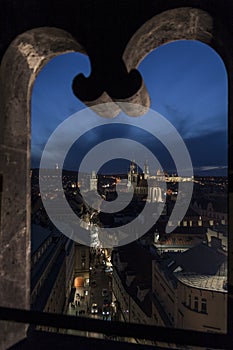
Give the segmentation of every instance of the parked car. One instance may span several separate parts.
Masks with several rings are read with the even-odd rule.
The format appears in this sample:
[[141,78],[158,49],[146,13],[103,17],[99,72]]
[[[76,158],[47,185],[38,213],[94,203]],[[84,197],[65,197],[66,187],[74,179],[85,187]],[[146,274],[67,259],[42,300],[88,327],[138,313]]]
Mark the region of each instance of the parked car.
[[110,309],[109,305],[103,305],[102,310],[102,314],[103,316],[107,316],[107,318],[109,314],[110,316]]
[[113,268],[111,267],[106,267],[104,271],[107,273],[112,273],[113,272]]
[[98,305],[95,303],[93,303],[91,307],[91,314],[97,314],[98,312]]

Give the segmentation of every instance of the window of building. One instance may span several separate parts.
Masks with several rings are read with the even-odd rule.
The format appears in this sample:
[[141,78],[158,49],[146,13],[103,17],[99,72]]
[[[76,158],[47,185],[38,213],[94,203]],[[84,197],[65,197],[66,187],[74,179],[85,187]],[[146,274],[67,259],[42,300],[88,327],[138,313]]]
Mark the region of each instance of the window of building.
[[194,310],[197,311],[198,311],[198,297],[194,297]]
[[201,301],[201,312],[206,313],[207,313],[207,300],[204,298],[202,298]]
[[191,309],[191,295],[189,294],[188,301],[188,305]]
[[81,264],[83,270],[85,267],[86,259],[84,258],[82,258],[82,261]]

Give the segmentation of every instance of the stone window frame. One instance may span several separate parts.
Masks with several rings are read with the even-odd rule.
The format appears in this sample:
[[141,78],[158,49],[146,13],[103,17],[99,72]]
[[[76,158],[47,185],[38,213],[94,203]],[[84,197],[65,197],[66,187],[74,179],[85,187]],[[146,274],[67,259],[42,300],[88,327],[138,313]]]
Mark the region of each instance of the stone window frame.
[[192,300],[191,294],[189,294],[188,299],[188,307],[191,308]]
[[201,301],[201,312],[207,314],[207,299],[206,298],[202,298]]
[[[5,52],[0,69],[0,121],[1,125],[0,134],[0,168],[4,170],[2,174],[4,185],[2,196],[2,205],[0,233],[1,237],[0,248],[0,263],[2,267],[1,275],[0,294],[1,306],[15,307],[15,300],[13,296],[17,295],[17,307],[28,310],[30,306],[30,201],[30,130],[31,98],[33,85],[37,76],[43,67],[54,57],[65,53],[74,52],[86,53],[84,48],[68,33],[60,28],[47,27],[32,29],[17,36]],[[177,40],[198,40],[212,47],[222,58],[228,74],[229,153],[229,174],[232,175],[232,141],[233,137],[232,118],[233,55],[230,35],[220,21],[209,13],[200,9],[188,7],[181,7],[167,10],[154,16],[141,27],[131,38],[123,54],[123,59],[129,72],[133,69],[136,69],[145,56],[158,47],[166,43]],[[5,346],[7,347],[26,336],[27,326],[0,321],[0,332]],[[228,268],[228,310],[232,310],[233,298],[233,240],[229,240]],[[229,212],[233,212],[233,194],[229,192]],[[229,228],[233,227],[233,214],[229,219]],[[228,311],[228,325],[232,320],[232,315]],[[101,100],[95,102],[109,102],[105,95],[105,100]],[[120,100],[117,106],[121,107]],[[17,181],[14,180],[17,172]],[[147,101],[149,96],[144,96]]]
[[194,298],[193,310],[197,312],[198,312],[199,308],[199,299],[196,295]]

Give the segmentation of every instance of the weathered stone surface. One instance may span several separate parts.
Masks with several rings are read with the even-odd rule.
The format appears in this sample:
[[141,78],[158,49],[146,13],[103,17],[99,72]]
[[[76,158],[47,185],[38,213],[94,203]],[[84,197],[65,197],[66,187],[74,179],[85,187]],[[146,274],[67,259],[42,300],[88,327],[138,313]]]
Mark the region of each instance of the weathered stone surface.
[[129,71],[137,67],[144,58],[148,54],[159,46],[176,40],[199,40],[205,43],[210,44],[213,38],[213,18],[206,12],[202,10],[188,7],[183,8],[171,9],[153,17],[144,24],[133,36],[129,42],[123,54],[123,58]]
[[[0,270],[0,306],[15,307],[24,309],[30,307],[30,205],[31,201],[30,190],[30,108],[32,88],[37,75],[46,63],[55,56],[64,53],[74,51],[84,52],[81,46],[73,39],[71,35],[61,30],[53,28],[38,28],[25,33],[17,37],[9,47],[3,59],[0,72],[0,122],[3,127],[0,132],[0,172],[3,177],[3,186],[1,212]],[[25,336],[26,326],[5,322],[0,328],[1,347],[5,348]]]
[[100,116],[108,118],[112,118],[116,116],[120,113],[121,110],[117,104],[113,102],[113,101],[105,91],[97,100],[91,101],[82,101],[87,105],[85,106],[89,107],[96,113]]
[[26,150],[27,139],[30,126],[30,98],[33,85],[37,75],[41,69],[45,66],[48,61],[57,55],[75,51],[84,52],[81,46],[67,33],[59,29],[51,28],[38,28],[27,32],[18,36],[12,43],[6,52],[1,64],[1,73],[0,77],[1,81],[1,123],[5,128],[0,130],[5,134],[1,135],[4,140],[4,144]]

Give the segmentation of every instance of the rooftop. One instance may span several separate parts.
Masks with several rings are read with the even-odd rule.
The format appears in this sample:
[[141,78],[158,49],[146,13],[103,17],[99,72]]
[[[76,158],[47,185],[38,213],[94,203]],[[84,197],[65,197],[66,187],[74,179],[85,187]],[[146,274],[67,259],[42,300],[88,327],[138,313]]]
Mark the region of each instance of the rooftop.
[[51,236],[51,231],[38,225],[34,224],[32,224],[31,233],[31,255],[33,255],[43,243],[44,242]]
[[178,280],[187,285],[193,287],[226,292],[227,268],[227,256],[221,251],[208,246],[202,243],[183,252],[173,252],[163,253],[158,261],[159,266],[170,281],[176,286]]
[[176,273],[175,274],[176,278],[183,283],[191,287],[194,287],[203,289],[216,291],[223,292],[227,293],[226,281],[226,277],[224,276],[220,276],[200,275],[178,272]]
[[[122,247],[114,251],[113,255],[114,254],[119,257],[119,261],[122,263],[125,268],[121,270],[117,263],[113,264],[123,284],[125,289],[134,300],[145,313],[149,316],[151,315],[151,286],[152,256],[149,251],[143,248],[139,243],[135,242],[127,246]],[[143,297],[139,291],[139,289],[142,290],[147,291]],[[127,264],[123,264],[127,262]]]
[[166,263],[167,264],[174,259],[174,263],[170,268],[173,272],[178,266],[182,267],[183,272],[189,273],[193,273],[203,275],[211,275],[213,276],[217,274],[222,264],[227,263],[227,258],[225,254],[208,246],[202,243],[195,246],[184,252],[180,253],[176,253],[172,252],[167,255],[169,258]]
[[[167,237],[163,237],[154,245],[158,248],[169,247],[185,247],[189,248],[206,240],[206,235],[201,232],[199,235],[199,231],[196,227],[197,231],[194,227],[191,233],[189,229],[187,234],[187,227],[186,229],[186,233],[172,233],[168,236]],[[196,232],[196,236],[192,233]]]

